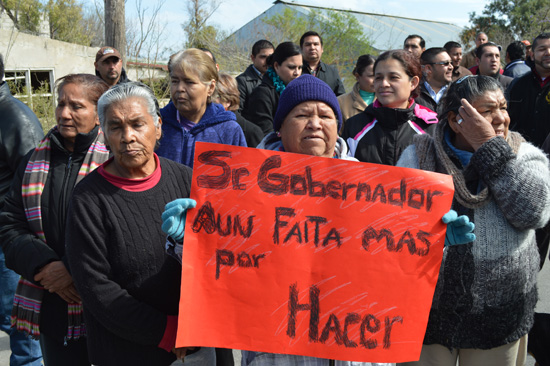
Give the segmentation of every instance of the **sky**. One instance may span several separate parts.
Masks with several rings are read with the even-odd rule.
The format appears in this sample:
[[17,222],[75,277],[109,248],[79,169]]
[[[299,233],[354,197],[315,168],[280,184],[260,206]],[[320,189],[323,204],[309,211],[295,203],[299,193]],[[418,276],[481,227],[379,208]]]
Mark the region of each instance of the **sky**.
[[[333,7],[337,4],[338,8],[356,10],[365,12],[447,22],[463,27],[469,24],[469,13],[473,12],[480,13],[490,0],[454,0],[450,1],[414,0],[346,0],[338,2],[334,0],[300,0],[295,3],[328,7]],[[273,0],[221,0],[221,5],[209,20],[208,24],[216,25],[230,33],[235,31],[265,11],[273,5]],[[186,8],[187,0],[165,0],[161,13],[160,18],[166,25],[166,43],[169,47],[176,48],[183,46],[186,37],[181,26],[188,18]],[[126,0],[126,7],[127,18],[132,16],[136,9],[135,2],[141,0]],[[152,9],[158,0],[142,0],[144,7]]]

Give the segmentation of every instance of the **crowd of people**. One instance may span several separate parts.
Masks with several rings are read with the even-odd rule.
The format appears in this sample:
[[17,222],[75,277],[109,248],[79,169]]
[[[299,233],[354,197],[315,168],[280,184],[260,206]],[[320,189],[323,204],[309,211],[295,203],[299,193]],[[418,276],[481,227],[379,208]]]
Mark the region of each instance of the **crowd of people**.
[[[323,62],[323,38],[318,32],[308,31],[296,43],[259,40],[252,46],[251,63],[237,78],[220,71],[212,51],[191,48],[176,53],[169,58],[170,102],[162,109],[147,85],[129,80],[122,66],[122,55],[112,47],[101,47],[95,58],[96,75],[72,74],[57,80],[56,126],[44,134],[33,111],[12,96],[5,80],[0,85],[0,212],[1,329],[10,335],[12,354],[9,365],[53,366],[76,365],[169,365],[179,358],[192,365],[234,365],[232,350],[206,347],[175,348],[185,215],[197,203],[189,198],[196,141],[200,141],[426,170],[451,175],[455,188],[451,213],[443,217],[448,236],[419,360],[398,364],[410,366],[517,366],[525,364],[529,331],[533,327],[537,300],[536,278],[548,253],[550,208],[550,46],[550,33],[541,33],[532,41],[514,41],[505,50],[506,67],[501,64],[502,47],[490,41],[485,33],[476,34],[475,47],[463,55],[462,44],[452,41],[426,49],[426,42],[419,34],[406,37],[402,49],[389,50],[377,55],[360,55],[352,72],[356,82],[347,94],[337,69]],[[282,365],[327,365],[356,366],[395,365],[243,351],[243,366]],[[4,75],[4,65],[0,56],[0,81]]]

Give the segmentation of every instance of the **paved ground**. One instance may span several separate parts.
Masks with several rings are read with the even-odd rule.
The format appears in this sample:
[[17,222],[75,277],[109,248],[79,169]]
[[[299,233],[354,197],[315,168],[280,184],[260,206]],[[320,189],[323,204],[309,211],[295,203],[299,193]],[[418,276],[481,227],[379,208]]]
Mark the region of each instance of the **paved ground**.
[[[537,306],[537,312],[550,313],[550,262],[547,260],[542,271],[539,274],[539,292],[540,300]],[[0,366],[8,366],[10,353],[9,348],[9,339],[5,333],[0,332]],[[527,361],[526,366],[534,366],[535,364],[534,359],[529,356]],[[236,359],[236,366],[240,366],[240,354],[234,352]],[[177,362],[172,365],[179,365],[184,366],[182,362]]]

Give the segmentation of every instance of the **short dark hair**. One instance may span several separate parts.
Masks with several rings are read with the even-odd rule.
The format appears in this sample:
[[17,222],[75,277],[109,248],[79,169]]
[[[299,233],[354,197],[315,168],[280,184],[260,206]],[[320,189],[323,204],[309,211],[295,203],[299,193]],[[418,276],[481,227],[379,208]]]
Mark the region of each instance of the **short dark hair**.
[[425,48],[425,40],[421,36],[416,34],[412,34],[412,35],[407,36],[405,40],[404,39],[404,44],[405,44],[407,40],[415,38],[421,39],[420,40],[419,44],[421,48]]
[[449,54],[451,50],[455,48],[462,48],[462,46],[460,43],[453,41],[448,41],[443,47]]
[[302,35],[300,39],[300,49],[301,47],[302,49],[305,38],[312,36],[317,36],[319,39],[322,47],[323,43],[322,37],[316,32],[314,31],[308,31]]
[[[394,50],[387,51],[378,56],[374,65],[374,70],[376,70],[377,65],[382,61],[389,59],[394,59],[401,63],[407,75],[411,78],[417,76],[420,80],[422,76],[421,67],[419,61],[410,52],[400,49]],[[420,82],[416,89],[411,92],[411,97],[414,98],[418,97],[419,91]]]
[[532,43],[532,48],[533,52],[536,46],[536,42],[537,44],[539,40],[548,39],[550,39],[550,32],[544,32],[535,37]]
[[497,47],[500,53],[501,49],[501,46],[496,44],[492,42],[488,42],[479,46],[476,50],[476,57],[480,60],[484,52],[484,48],[491,47]]
[[271,42],[262,39],[254,43],[254,44],[252,48],[252,55],[255,56],[262,50],[265,49],[273,49],[275,48]]
[[217,63],[214,53],[207,48],[203,47],[199,47],[198,49],[206,53],[209,53],[212,57],[213,62],[214,60],[214,64],[218,64]]
[[2,54],[0,54],[0,83],[3,80],[4,76],[5,69],[4,68],[4,63]]
[[376,60],[374,57],[368,54],[367,54],[359,56],[352,73],[355,74],[362,75],[367,66],[374,65],[374,64]]
[[518,60],[525,60],[526,54],[526,47],[524,43],[520,41],[514,41],[507,46],[506,52],[511,61]]
[[425,65],[433,62],[434,58],[438,55],[443,52],[447,53],[446,49],[442,47],[433,47],[426,50],[422,53],[420,58],[423,65]]
[[449,112],[453,112],[457,113],[462,104],[461,103],[461,99],[466,99],[469,103],[473,103],[477,99],[490,91],[502,90],[501,84],[493,77],[481,75],[467,75],[454,82],[450,85],[440,103],[440,110],[438,118],[441,121],[446,120]]
[[301,55],[301,51],[300,47],[292,42],[283,42],[277,46],[277,47],[274,51],[274,53],[269,56],[266,60],[267,65],[273,66],[276,61],[280,66],[287,58],[299,55]]
[[69,74],[58,79],[57,79],[55,84],[58,96],[60,94],[64,86],[70,84],[80,85],[85,91],[85,95],[87,100],[92,103],[97,107],[97,103],[100,98],[109,88],[108,84],[99,77],[91,74],[86,74],[83,73],[79,74]]

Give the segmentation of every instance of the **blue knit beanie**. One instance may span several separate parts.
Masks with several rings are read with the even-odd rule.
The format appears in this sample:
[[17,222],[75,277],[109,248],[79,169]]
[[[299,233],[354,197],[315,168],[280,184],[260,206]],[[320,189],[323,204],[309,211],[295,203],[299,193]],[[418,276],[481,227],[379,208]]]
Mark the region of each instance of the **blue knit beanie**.
[[274,130],[278,131],[286,117],[294,107],[303,102],[310,101],[320,101],[325,103],[332,108],[337,119],[338,127],[339,131],[342,123],[342,115],[336,95],[328,85],[313,75],[305,74],[290,82],[281,94],[273,123]]

